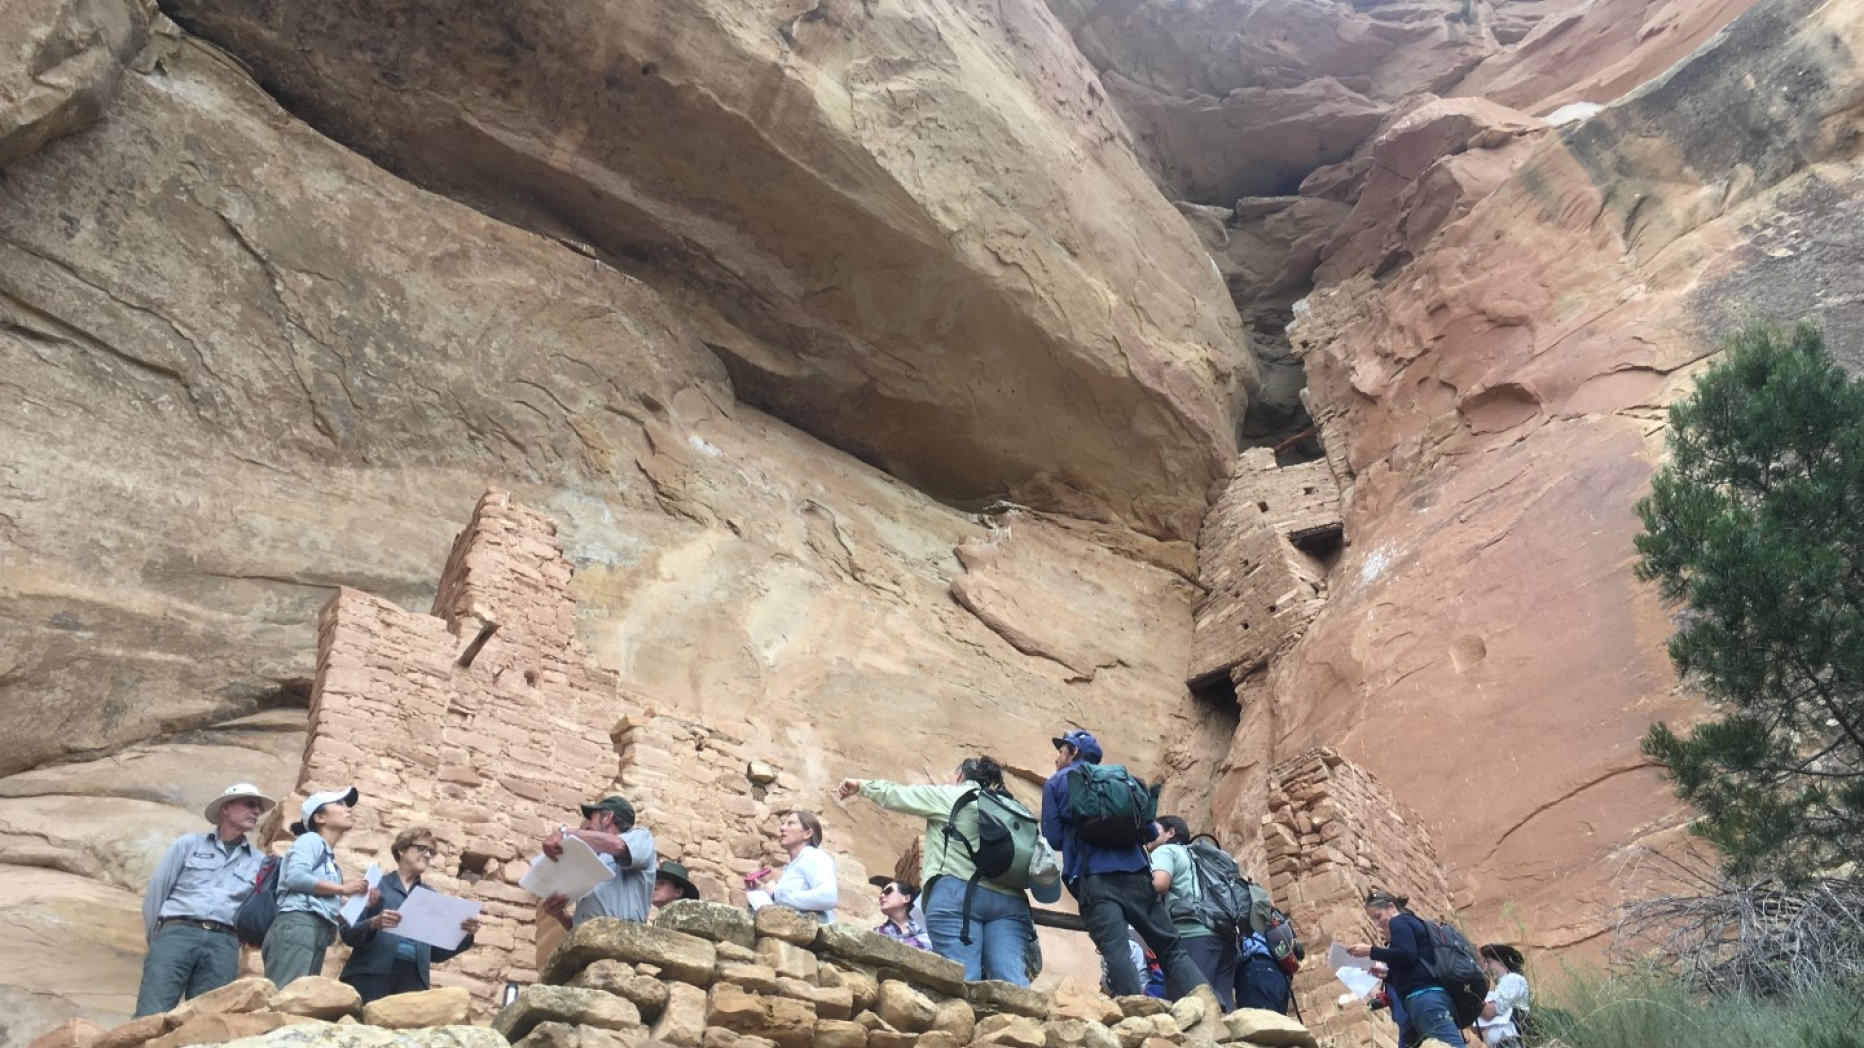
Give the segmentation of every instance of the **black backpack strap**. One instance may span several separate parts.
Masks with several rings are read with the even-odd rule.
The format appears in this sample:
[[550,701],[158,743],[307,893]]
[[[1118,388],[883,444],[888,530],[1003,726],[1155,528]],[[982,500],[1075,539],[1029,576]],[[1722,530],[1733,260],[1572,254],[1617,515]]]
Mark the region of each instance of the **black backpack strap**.
[[956,840],[973,863],[973,873],[967,881],[961,912],[960,942],[968,946],[973,943],[969,933],[973,903],[982,874],[978,866],[976,847],[955,826],[957,816],[966,805],[976,806],[983,791],[982,787],[973,787],[955,802],[944,828],[943,834],[947,847],[952,840]]

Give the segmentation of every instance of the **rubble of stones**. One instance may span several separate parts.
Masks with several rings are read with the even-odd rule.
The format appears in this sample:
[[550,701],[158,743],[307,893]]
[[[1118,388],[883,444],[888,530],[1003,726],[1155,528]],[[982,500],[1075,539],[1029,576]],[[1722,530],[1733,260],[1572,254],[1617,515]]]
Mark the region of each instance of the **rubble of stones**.
[[811,916],[774,905],[753,913],[717,902],[681,901],[667,906],[651,925],[597,917],[574,928],[546,963],[540,983],[520,988],[514,1000],[485,1023],[465,988],[445,988],[387,997],[362,1007],[352,987],[315,975],[278,989],[262,977],[239,980],[161,1015],[145,1017],[108,1031],[76,1019],[35,1040],[32,1048],[172,1048],[232,1042],[246,1048],[613,1048],[1212,1048],[1221,1044],[1260,1048],[1319,1048],[1307,1028],[1280,1013],[1243,1009],[1224,1015],[1207,987],[1173,1003],[1144,996],[1074,999],[1059,1005],[1035,990],[995,981],[966,982],[958,963],[847,924],[818,924]]

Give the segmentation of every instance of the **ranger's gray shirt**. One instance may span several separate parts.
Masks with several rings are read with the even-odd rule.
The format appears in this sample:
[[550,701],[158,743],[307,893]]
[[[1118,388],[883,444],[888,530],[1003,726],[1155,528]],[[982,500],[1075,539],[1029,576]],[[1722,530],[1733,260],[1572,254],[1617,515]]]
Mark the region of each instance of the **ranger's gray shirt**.
[[240,904],[250,895],[263,857],[244,836],[230,854],[222,847],[216,831],[184,835],[171,844],[151,876],[142,908],[146,934],[151,939],[161,918],[192,918],[232,924]]
[[579,924],[591,917],[604,916],[645,923],[650,913],[651,894],[658,866],[655,844],[650,832],[637,826],[619,835],[629,850],[629,862],[624,866],[619,864],[615,856],[598,853],[598,858],[617,875],[601,884],[578,902],[574,911],[572,925]]
[[331,848],[323,838],[315,833],[305,833],[295,839],[279,870],[277,899],[279,913],[303,911],[312,913],[335,925],[340,925],[339,916],[345,898],[340,896],[317,896],[311,893],[318,881],[341,883],[343,879]]

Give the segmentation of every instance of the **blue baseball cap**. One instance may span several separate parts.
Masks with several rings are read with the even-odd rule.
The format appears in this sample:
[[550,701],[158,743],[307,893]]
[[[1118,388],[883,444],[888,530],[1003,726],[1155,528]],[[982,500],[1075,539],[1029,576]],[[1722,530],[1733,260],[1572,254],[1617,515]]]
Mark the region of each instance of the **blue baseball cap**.
[[1099,763],[1103,757],[1102,748],[1093,735],[1083,730],[1075,729],[1065,732],[1062,736],[1051,739],[1053,745],[1058,749],[1065,745],[1075,748],[1084,759],[1091,763]]

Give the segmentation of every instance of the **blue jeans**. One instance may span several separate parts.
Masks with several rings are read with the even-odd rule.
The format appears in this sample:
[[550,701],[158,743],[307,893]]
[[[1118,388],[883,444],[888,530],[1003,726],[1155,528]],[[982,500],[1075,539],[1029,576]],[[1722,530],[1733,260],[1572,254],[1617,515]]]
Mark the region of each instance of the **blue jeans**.
[[159,928],[150,942],[144,962],[135,1012],[137,1018],[170,1010],[184,999],[192,999],[232,982],[238,976],[240,949],[236,936],[230,932],[209,931],[199,926],[176,922]]
[[1420,1043],[1426,1039],[1434,1039],[1453,1047],[1465,1044],[1462,1034],[1455,1021],[1453,1007],[1448,992],[1440,988],[1433,987],[1413,992],[1403,1000],[1403,1009],[1413,1034],[1411,1043]]
[[950,875],[936,878],[922,900],[928,934],[933,952],[964,965],[966,980],[992,979],[1026,987],[1029,983],[1024,961],[1028,941],[1035,936],[1027,895],[1008,895],[980,886],[973,894],[969,936],[972,942],[966,946],[961,940],[966,882]]

